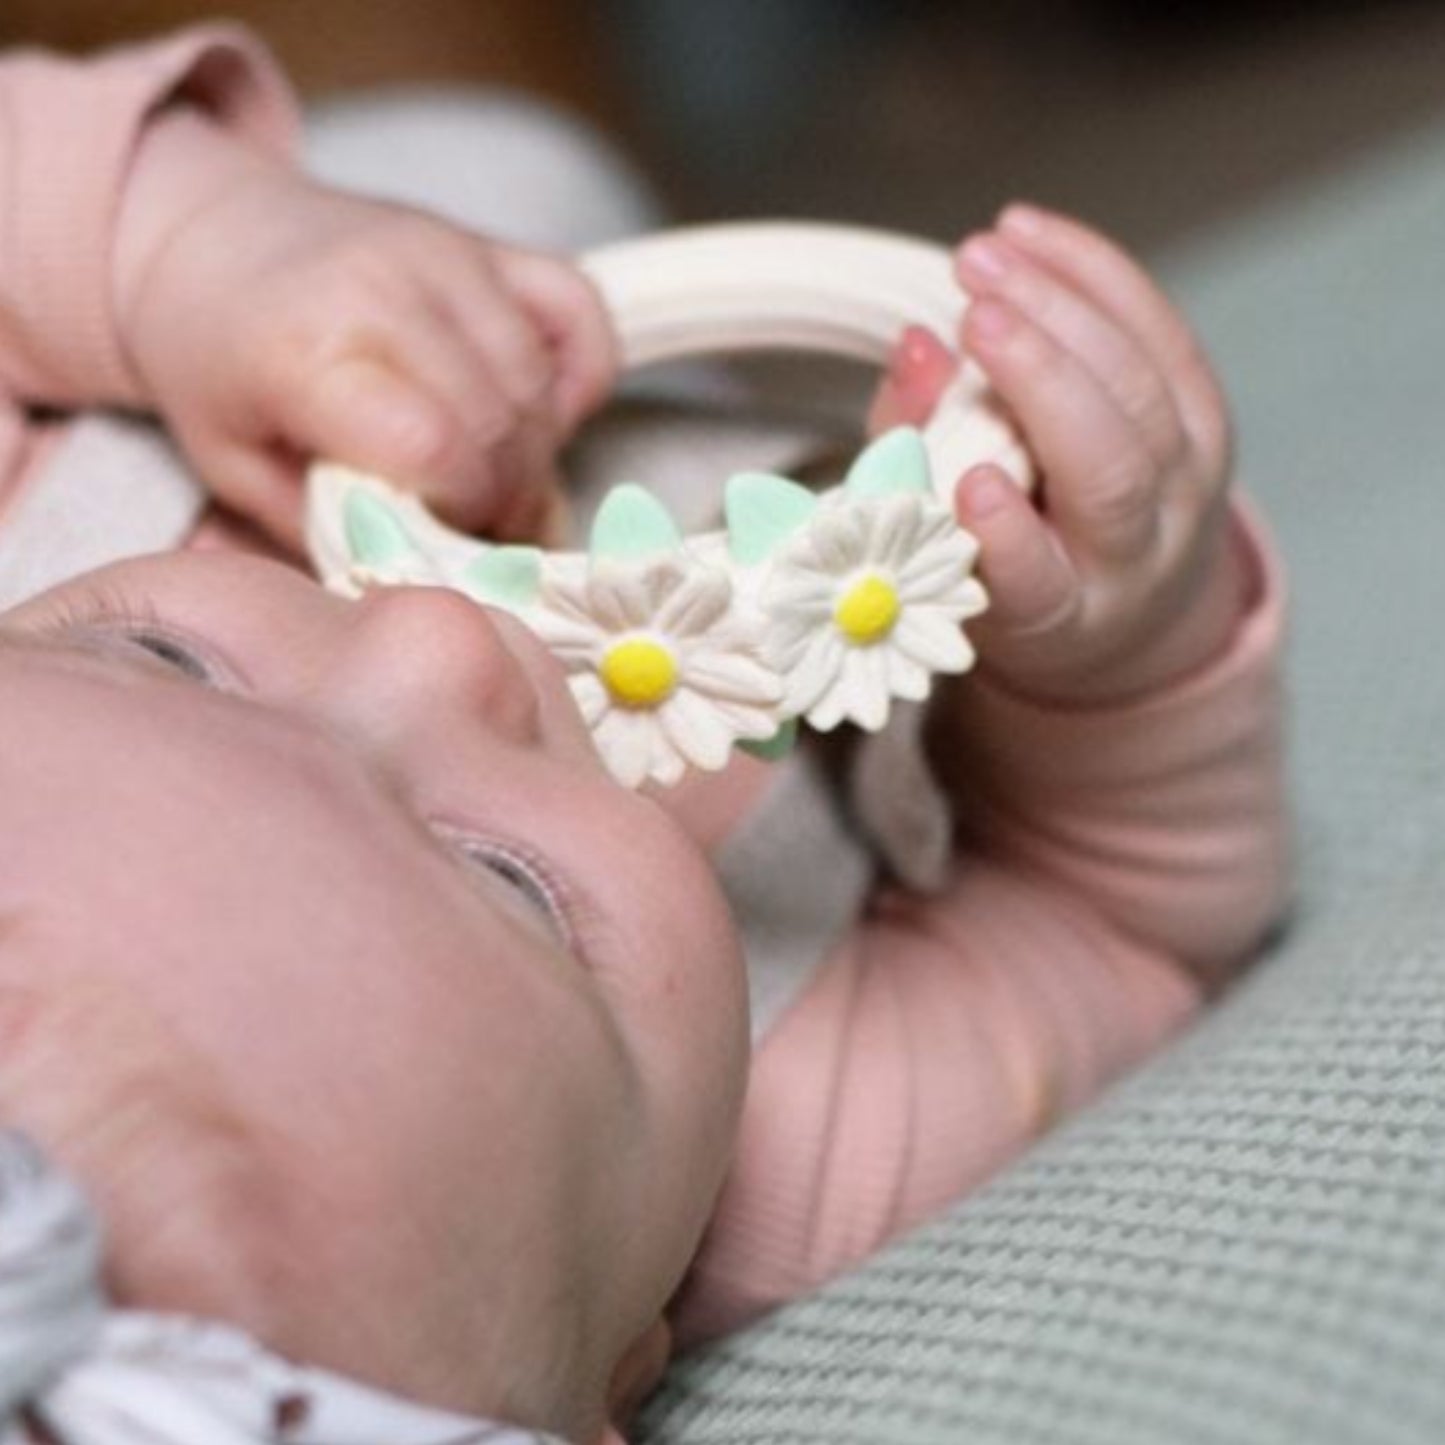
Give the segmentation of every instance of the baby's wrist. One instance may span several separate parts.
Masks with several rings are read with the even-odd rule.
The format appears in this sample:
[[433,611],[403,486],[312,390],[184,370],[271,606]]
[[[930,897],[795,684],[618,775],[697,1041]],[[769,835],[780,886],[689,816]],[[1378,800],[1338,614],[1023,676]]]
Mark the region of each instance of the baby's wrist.
[[1183,682],[1208,667],[1227,652],[1252,604],[1252,572],[1233,516],[1225,518],[1214,562],[1187,606],[1181,609],[1171,626],[1164,629],[1122,667],[1117,696],[1123,698],[1152,693]]
[[147,387],[144,354],[151,346],[164,345],[170,325],[149,326],[146,314],[159,289],[155,283],[164,264],[173,259],[178,243],[199,215],[257,181],[290,174],[287,163],[240,140],[194,107],[177,104],[158,115],[147,128],[132,169],[117,230],[112,279],[116,326],[148,401],[155,402]]

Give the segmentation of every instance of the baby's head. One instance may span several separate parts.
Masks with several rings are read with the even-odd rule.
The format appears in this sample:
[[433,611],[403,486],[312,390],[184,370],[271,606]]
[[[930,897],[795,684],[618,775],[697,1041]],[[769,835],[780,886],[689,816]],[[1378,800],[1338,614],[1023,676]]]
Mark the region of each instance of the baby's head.
[[609,1399],[657,1354],[659,1313],[695,1246],[727,1159],[745,1072],[744,990],[735,934],[704,859],[657,804],[615,786],[598,761],[558,669],[520,625],[438,589],[390,589],[355,604],[330,597],[301,575],[253,558],[189,554],[114,565],[0,616],[0,1122],[29,1131],[91,1190],[110,1229],[111,1288],[123,1303],[234,1319],[276,1349],[436,1403],[595,1439]]

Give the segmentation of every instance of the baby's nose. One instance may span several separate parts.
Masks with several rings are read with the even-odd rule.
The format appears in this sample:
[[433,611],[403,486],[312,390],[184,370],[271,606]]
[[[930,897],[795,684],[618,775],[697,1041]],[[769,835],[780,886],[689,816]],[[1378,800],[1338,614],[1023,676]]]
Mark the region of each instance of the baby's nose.
[[377,589],[356,603],[332,666],[332,698],[375,736],[421,740],[443,737],[449,725],[478,727],[522,745],[539,741],[541,713],[536,685],[506,636],[521,627],[447,588],[410,586]]

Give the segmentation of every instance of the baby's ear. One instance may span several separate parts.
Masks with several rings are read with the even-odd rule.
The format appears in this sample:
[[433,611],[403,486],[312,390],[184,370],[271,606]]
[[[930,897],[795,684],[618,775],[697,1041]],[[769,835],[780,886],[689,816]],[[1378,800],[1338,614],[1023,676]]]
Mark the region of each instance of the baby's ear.
[[264,1337],[272,1323],[266,1281],[275,1278],[276,1205],[272,1172],[264,1168],[259,1146],[232,1111],[210,1068],[143,1004],[110,980],[77,978],[52,968],[18,981],[13,957],[0,963],[0,1125],[24,1133],[85,1192],[101,1217],[106,1243],[105,1275],[108,1292],[122,1305],[226,1318]]
[[[664,1318],[659,1317],[626,1351],[614,1370],[608,1392],[607,1407],[610,1420],[627,1425],[646,1398],[660,1383],[672,1351],[672,1331]],[[597,1445],[627,1445],[617,1425],[608,1424]]]

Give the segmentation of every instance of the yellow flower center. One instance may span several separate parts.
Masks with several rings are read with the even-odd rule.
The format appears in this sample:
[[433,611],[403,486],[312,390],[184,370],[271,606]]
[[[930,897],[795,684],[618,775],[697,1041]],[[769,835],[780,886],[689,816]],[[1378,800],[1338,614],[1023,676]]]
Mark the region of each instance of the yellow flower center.
[[877,642],[889,633],[897,621],[901,608],[900,598],[891,583],[876,575],[869,575],[854,584],[836,603],[832,617],[840,630],[853,644],[866,645]]
[[608,649],[599,666],[600,676],[612,698],[621,706],[636,709],[654,708],[671,696],[677,684],[679,672],[676,659],[666,646],[654,639],[639,636],[627,638],[614,644]]

